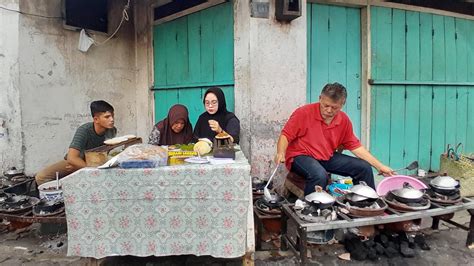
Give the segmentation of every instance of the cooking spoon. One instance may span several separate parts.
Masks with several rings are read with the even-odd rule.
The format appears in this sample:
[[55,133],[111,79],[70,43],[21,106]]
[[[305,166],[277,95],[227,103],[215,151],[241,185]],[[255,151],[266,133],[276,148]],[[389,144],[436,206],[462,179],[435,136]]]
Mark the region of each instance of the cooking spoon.
[[270,183],[275,174],[279,168],[280,164],[279,162],[276,167],[272,173],[272,174],[269,179],[265,187],[264,188],[264,195],[268,202],[269,201],[273,199],[273,198],[268,188],[268,186]]
[[[403,170],[413,170],[418,168],[419,166],[418,161],[414,161],[407,166],[406,167],[394,170],[392,171],[397,172]],[[382,175],[380,172],[378,175]]]

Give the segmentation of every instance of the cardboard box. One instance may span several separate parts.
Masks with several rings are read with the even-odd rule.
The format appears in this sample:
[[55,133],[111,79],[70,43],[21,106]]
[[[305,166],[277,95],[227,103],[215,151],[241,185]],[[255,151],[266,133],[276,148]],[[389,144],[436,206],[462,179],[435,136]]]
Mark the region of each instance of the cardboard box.
[[168,165],[177,165],[184,164],[184,160],[187,158],[193,157],[198,155],[197,152],[191,151],[168,151]]

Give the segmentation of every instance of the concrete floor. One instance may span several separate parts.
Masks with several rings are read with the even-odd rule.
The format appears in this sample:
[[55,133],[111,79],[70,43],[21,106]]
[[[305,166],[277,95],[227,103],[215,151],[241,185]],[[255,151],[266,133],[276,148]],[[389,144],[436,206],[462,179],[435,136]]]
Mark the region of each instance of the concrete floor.
[[[415,258],[406,258],[398,257],[390,259],[384,258],[374,262],[368,261],[361,262],[355,261],[343,261],[336,256],[345,252],[342,246],[338,244],[321,246],[312,249],[311,265],[444,265],[474,265],[474,251],[465,247],[467,232],[442,222],[438,231],[426,230],[427,242],[431,247],[431,251],[422,251],[418,249]],[[34,266],[47,265],[86,265],[89,260],[84,258],[66,256],[67,244],[67,238],[65,234],[46,236],[38,236],[39,225],[33,225],[23,231],[10,232],[0,234],[0,265],[30,265]],[[241,260],[237,259],[230,260],[224,259],[217,259],[210,257],[183,256],[161,257],[151,257],[141,258],[129,256],[108,258],[100,265],[145,265],[149,266],[156,265],[223,265],[227,266],[236,265],[242,265]],[[256,251],[255,256],[255,265],[298,265],[297,259],[290,251],[283,252],[276,250],[270,251]],[[454,220],[463,224],[468,225],[469,214],[465,211],[457,213]],[[426,221],[427,226],[430,221]]]

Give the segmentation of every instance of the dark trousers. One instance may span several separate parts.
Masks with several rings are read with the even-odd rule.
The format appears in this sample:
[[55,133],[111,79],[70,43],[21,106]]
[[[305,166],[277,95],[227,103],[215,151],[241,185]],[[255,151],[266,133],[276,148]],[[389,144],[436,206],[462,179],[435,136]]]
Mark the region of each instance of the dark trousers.
[[327,173],[331,173],[343,176],[350,176],[355,184],[357,184],[361,181],[366,182],[371,187],[375,189],[374,178],[371,165],[365,161],[361,159],[338,153],[335,153],[328,161],[321,160],[317,160],[310,156],[303,155],[295,157],[291,167],[291,171],[305,178],[305,185],[304,194],[307,195],[315,191],[315,186],[318,185],[325,189],[327,185]]

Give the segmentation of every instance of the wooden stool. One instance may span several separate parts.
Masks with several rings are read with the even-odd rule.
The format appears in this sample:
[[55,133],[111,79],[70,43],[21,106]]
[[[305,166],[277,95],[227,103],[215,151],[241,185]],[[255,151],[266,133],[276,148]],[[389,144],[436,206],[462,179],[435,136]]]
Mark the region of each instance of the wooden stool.
[[[287,176],[286,177],[284,185],[285,191],[284,190],[285,197],[288,197],[289,191],[300,199],[303,199],[304,197],[305,179],[302,177],[293,172],[289,172]],[[328,186],[331,182],[331,177],[329,173],[327,175],[328,182]]]

